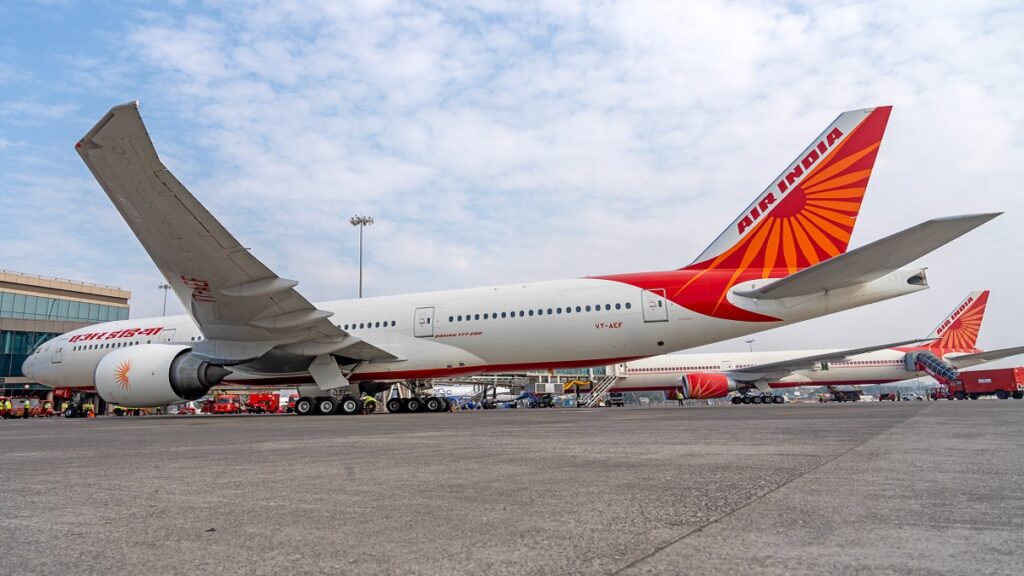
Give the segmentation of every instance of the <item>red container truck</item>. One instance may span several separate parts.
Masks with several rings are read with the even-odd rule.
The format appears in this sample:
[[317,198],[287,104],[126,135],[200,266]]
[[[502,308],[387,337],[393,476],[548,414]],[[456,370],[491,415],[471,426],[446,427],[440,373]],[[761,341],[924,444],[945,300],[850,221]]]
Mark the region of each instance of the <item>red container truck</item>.
[[274,393],[255,393],[249,395],[247,404],[249,413],[276,413],[280,411],[280,394]]
[[949,397],[961,400],[966,398],[975,399],[981,396],[994,395],[1001,399],[1013,398],[1018,399],[1024,398],[1024,366],[1014,368],[966,371],[959,373],[959,383],[955,382],[949,385]]

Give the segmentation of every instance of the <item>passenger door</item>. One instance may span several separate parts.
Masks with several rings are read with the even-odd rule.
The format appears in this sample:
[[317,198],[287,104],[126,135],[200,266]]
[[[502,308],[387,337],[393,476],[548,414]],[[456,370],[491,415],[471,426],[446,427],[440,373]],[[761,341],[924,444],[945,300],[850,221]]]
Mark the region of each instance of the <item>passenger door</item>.
[[657,322],[664,322],[668,321],[668,312],[665,289],[659,288],[660,289],[642,290],[642,304],[644,323]]
[[434,315],[434,307],[425,307],[416,309],[414,317],[414,336],[419,337],[430,337],[434,335],[434,325],[433,321]]
[[160,332],[158,336],[158,342],[164,343],[167,342],[172,342],[176,331],[176,329],[167,329]]

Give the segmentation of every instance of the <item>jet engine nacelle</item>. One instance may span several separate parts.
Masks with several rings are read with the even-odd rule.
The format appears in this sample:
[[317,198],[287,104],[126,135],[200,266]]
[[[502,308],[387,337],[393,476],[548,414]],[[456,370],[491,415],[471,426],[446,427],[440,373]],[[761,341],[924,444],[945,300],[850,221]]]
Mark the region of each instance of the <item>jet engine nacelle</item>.
[[107,402],[133,407],[153,407],[199,399],[231,372],[221,366],[213,365],[193,354],[188,346],[164,344],[149,344],[118,349],[106,355],[97,365],[94,380],[98,394]]
[[721,398],[738,389],[739,385],[723,373],[688,373],[682,377],[682,396],[687,399],[706,399]]

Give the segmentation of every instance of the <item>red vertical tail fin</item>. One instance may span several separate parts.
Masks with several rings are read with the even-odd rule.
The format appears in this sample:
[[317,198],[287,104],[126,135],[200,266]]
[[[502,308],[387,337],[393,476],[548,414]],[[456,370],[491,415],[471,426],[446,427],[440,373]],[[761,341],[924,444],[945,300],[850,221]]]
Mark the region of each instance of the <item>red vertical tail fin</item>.
[[837,117],[733,222],[687,269],[728,269],[746,272],[746,277],[765,278],[792,273],[845,252],[848,246],[887,123],[891,106],[845,112]]
[[978,337],[986,308],[989,291],[971,292],[939,325],[927,338],[935,339],[926,346],[935,349],[975,350]]
[[683,269],[697,273],[672,297],[700,303],[692,308],[704,314],[740,320],[762,320],[767,317],[734,307],[725,300],[728,290],[740,282],[783,277],[843,253],[847,250],[892,108],[887,106],[846,112],[838,116],[733,222],[693,263]]

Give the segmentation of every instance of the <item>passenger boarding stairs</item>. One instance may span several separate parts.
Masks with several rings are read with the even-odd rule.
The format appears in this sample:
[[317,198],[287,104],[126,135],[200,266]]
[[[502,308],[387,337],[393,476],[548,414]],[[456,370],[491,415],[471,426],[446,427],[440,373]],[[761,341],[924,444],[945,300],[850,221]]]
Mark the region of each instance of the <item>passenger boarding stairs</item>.
[[587,407],[595,407],[602,401],[610,389],[618,382],[620,378],[614,375],[608,375],[595,382],[592,383],[589,395],[583,405]]

